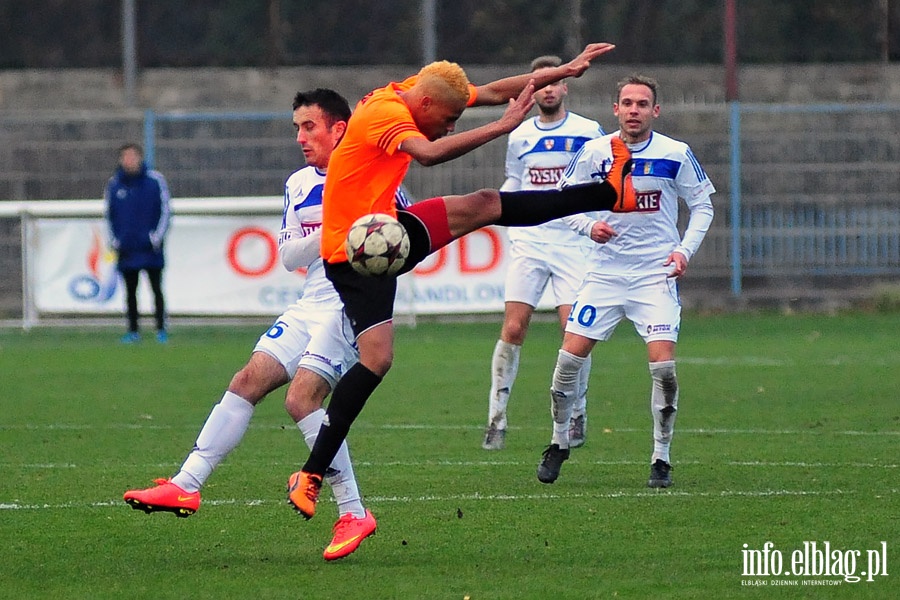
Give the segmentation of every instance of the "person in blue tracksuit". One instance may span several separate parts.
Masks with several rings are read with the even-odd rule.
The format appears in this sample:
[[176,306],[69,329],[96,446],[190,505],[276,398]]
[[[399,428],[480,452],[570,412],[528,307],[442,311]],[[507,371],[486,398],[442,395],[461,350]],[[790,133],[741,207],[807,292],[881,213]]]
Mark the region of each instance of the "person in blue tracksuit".
[[141,340],[138,321],[137,290],[140,272],[146,271],[155,299],[155,321],[158,341],[164,344],[167,340],[165,304],[161,280],[165,264],[164,253],[164,241],[170,222],[170,195],[166,181],[162,174],[147,167],[143,159],[143,151],[139,145],[130,142],[119,149],[118,167],[105,188],[106,216],[109,229],[109,241],[112,248],[117,254],[117,267],[123,278],[126,286],[128,332],[122,338],[123,343],[135,343]]

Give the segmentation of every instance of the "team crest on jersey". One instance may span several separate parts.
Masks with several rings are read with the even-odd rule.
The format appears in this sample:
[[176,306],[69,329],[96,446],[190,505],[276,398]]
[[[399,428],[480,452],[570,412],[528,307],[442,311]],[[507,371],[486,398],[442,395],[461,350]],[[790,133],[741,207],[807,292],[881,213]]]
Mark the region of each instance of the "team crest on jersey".
[[544,138],[543,140],[543,144],[546,150],[552,150],[555,144],[555,140],[552,138]]
[[595,175],[599,176],[605,180],[612,166],[612,158],[605,158],[600,163],[598,171]]
[[653,169],[652,168],[653,164],[652,161],[648,160],[644,162],[643,169],[643,173],[644,175],[648,175],[652,174]]

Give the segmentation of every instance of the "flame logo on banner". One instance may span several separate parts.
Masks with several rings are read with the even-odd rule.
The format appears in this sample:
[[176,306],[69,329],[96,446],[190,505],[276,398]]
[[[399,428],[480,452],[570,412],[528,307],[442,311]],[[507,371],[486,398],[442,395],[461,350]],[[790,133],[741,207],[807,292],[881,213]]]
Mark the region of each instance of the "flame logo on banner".
[[69,283],[69,291],[74,299],[102,304],[113,298],[118,284],[118,273],[116,267],[117,258],[115,252],[106,249],[99,231],[95,226],[92,230],[92,241],[86,257],[86,265],[89,273],[76,275]]

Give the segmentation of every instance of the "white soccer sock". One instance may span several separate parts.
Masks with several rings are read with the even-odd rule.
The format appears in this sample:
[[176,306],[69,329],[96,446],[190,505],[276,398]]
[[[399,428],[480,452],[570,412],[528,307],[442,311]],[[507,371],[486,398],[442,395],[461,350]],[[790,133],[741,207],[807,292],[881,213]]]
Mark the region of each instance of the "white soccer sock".
[[585,415],[586,411],[587,394],[592,362],[590,353],[586,358],[579,372],[578,381],[577,396],[572,408],[572,418]]
[[507,408],[510,392],[517,375],[521,346],[498,340],[493,353],[491,367],[491,385],[489,399],[489,424],[493,423],[498,429],[507,429]]
[[247,429],[255,407],[247,400],[231,392],[226,391],[219,403],[214,406],[198,436],[193,449],[184,462],[179,473],[172,478],[172,482],[188,492],[198,491],[218,464],[237,446]]
[[554,370],[551,388],[551,416],[553,420],[553,435],[550,444],[558,444],[561,449],[569,448],[568,428],[572,412],[572,405],[577,394],[579,372],[587,359],[576,356],[561,349],[558,353],[558,359]]
[[[337,503],[339,515],[351,513],[357,518],[365,518],[365,509],[362,504],[346,440],[341,445],[331,464],[330,469],[326,471],[325,479],[330,486]],[[297,425],[304,437],[306,445],[312,450],[326,412],[322,407],[303,418]]]
[[658,458],[670,464],[669,451],[674,429],[679,393],[674,360],[669,361],[649,362],[649,368],[652,379],[651,404],[651,411],[654,425],[653,430],[654,448],[651,460],[652,465]]

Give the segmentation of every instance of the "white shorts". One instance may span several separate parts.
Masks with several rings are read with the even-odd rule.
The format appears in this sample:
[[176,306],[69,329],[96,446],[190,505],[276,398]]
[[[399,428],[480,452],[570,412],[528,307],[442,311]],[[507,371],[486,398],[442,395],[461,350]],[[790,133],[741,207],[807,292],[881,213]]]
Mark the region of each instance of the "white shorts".
[[621,319],[628,318],[645,342],[658,341],[677,341],[680,325],[681,307],[675,278],[670,278],[663,274],[639,275],[605,275],[592,273],[579,290],[566,326],[566,331],[599,341],[608,341]]
[[586,270],[587,247],[583,246],[554,246],[550,244],[530,244],[523,242],[513,242],[510,246],[510,260],[505,280],[504,298],[506,302],[522,302],[535,308],[543,295],[548,281],[551,285],[555,306],[568,305],[573,302]]
[[281,363],[292,379],[301,366],[322,376],[333,389],[339,379],[358,359],[358,351],[350,325],[339,303],[304,303],[293,305],[275,321],[268,331],[261,335],[253,351],[265,352]]

